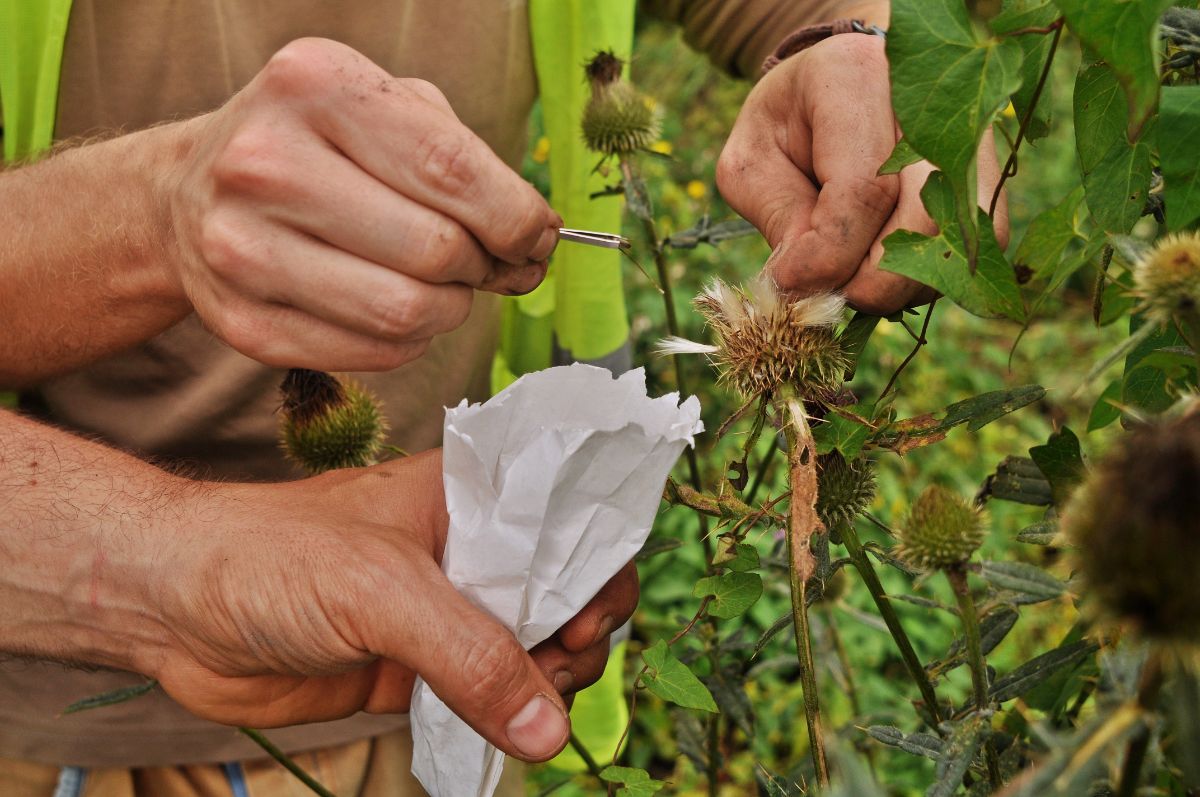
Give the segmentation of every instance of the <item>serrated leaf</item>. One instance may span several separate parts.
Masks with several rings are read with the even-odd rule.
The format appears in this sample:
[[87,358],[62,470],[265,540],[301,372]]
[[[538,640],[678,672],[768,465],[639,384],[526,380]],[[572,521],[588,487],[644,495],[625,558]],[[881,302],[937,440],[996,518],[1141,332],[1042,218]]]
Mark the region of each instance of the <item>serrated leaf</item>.
[[978,248],[975,273],[971,272],[962,235],[955,223],[953,187],[942,172],[933,172],[920,193],[929,214],[938,226],[939,234],[930,236],[902,229],[891,233],[884,241],[884,255],[879,267],[883,270],[901,274],[936,289],[969,312],[987,318],[1005,317],[1024,322],[1025,312],[1016,277],[997,242],[989,219],[981,212]]
[[642,652],[642,658],[648,669],[642,676],[642,681],[649,692],[663,699],[681,706],[718,714],[718,709],[712,695],[695,674],[674,656],[665,641],[661,640]]
[[1200,128],[1200,86],[1169,86],[1163,88],[1156,134],[1162,174],[1167,223],[1169,230],[1178,231],[1191,227],[1200,216],[1200,162],[1195,153],[1195,134]]
[[140,697],[154,690],[158,685],[158,681],[153,679],[144,683],[112,690],[73,702],[62,711],[63,715],[115,705]]
[[911,147],[946,173],[952,201],[950,218],[955,218],[967,263],[975,264],[983,249],[976,209],[976,153],[983,133],[1020,85],[1021,47],[1017,42],[989,37],[972,24],[962,0],[893,0],[886,49],[891,68],[892,96],[895,115]]
[[729,619],[741,615],[757,602],[763,591],[762,579],[758,574],[743,572],[731,572],[716,576],[703,577],[697,581],[693,593],[694,597],[701,598],[711,596],[708,611],[712,616],[723,619]]
[[882,164],[877,172],[879,176],[898,173],[907,166],[922,160],[922,156],[915,151],[903,136],[895,145],[888,159]]
[[991,686],[990,697],[997,702],[1003,702],[1024,695],[1064,668],[1074,666],[1100,648],[1096,643],[1082,640],[1067,644],[1046,653],[1040,655],[1018,667],[1010,673],[997,679]]
[[1073,103],[1078,154],[1087,204],[1091,215],[1105,231],[1117,234],[1126,234],[1142,215],[1151,178],[1150,147],[1144,138],[1131,145],[1125,136],[1128,114],[1116,75],[1103,63],[1085,63],[1076,81]]
[[1109,64],[1123,88],[1127,135],[1130,141],[1136,137],[1156,104],[1159,86],[1158,48],[1155,34],[1161,12],[1171,4],[1173,0],[1106,0],[1102,3],[1091,0],[1057,0],[1057,4],[1071,29],[1087,48]]
[[1052,599],[1062,595],[1065,590],[1065,585],[1053,576],[1033,565],[1020,562],[1005,562],[985,561],[980,564],[980,575],[994,587],[1026,595],[1039,601]]
[[941,739],[932,734],[918,732],[910,734],[904,734],[900,729],[893,726],[871,726],[865,730],[870,737],[886,745],[900,749],[911,754],[920,756],[937,761],[942,754],[945,744]]
[[826,454],[837,449],[847,460],[853,460],[860,452],[874,430],[866,421],[852,414],[834,409],[819,423],[813,423],[812,431],[818,454]]
[[956,723],[950,736],[946,741],[941,754],[937,760],[936,774],[937,780],[926,792],[926,797],[950,797],[961,787],[963,778],[977,754],[991,732],[990,713],[982,714],[975,712]]
[[1085,477],[1086,471],[1078,438],[1069,428],[1064,426],[1056,432],[1052,433],[1046,444],[1032,447],[1029,452],[1031,457],[1050,484],[1054,499],[1057,504],[1064,504],[1077,484]]

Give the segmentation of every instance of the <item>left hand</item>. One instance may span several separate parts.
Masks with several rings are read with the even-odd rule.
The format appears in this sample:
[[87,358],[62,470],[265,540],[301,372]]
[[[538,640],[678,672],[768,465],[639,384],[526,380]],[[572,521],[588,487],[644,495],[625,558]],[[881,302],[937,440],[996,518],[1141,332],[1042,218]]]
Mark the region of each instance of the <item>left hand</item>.
[[[933,236],[938,230],[925,211],[919,193],[934,167],[926,162],[913,164],[896,175],[876,175],[902,134],[892,112],[888,69],[883,40],[877,36],[838,34],[784,60],[761,80],[747,98],[718,163],[717,184],[726,201],[765,235],[774,252],[765,266],[782,290],[804,294],[839,290],[857,310],[884,315],[934,298],[933,290],[901,275],[879,270],[884,237],[901,228]],[[978,157],[978,198],[985,208],[1000,177],[990,130],[983,140]],[[1007,243],[1007,207],[1002,197],[996,209],[995,228],[1002,247]]]

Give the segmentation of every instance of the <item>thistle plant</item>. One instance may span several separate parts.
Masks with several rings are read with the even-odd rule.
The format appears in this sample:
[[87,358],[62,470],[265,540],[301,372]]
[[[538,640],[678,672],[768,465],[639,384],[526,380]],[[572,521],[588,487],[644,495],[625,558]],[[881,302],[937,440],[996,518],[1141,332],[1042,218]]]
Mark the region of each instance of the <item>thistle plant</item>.
[[623,62],[611,52],[600,52],[585,68],[592,92],[590,100],[585,108],[581,126],[585,142],[590,149],[605,156],[626,156],[648,147],[658,139],[661,129],[661,112],[654,100],[643,94],[632,84],[622,78]]
[[305,369],[292,369],[287,374],[280,388],[282,396],[280,432],[281,445],[288,456],[313,475],[336,469],[368,466],[376,463],[385,445],[387,424],[376,398],[352,380],[340,381],[328,373]]

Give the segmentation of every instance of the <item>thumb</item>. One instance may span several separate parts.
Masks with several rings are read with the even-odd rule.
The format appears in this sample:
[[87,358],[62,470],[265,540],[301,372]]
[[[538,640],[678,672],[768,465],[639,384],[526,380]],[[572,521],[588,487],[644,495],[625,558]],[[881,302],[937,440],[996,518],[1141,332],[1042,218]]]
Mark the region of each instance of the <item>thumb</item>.
[[425,680],[439,698],[477,732],[505,753],[530,762],[547,761],[566,746],[570,727],[566,708],[559,695],[515,637],[505,628],[461,596],[430,561],[431,572],[420,593],[426,606],[414,614],[423,619],[410,629],[408,650],[389,656],[405,662]]

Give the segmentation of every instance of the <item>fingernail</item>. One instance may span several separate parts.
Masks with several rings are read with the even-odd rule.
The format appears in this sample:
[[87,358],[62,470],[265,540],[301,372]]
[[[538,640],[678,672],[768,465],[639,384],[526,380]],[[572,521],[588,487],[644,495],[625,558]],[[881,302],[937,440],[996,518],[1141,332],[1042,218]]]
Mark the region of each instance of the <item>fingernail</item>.
[[599,642],[607,636],[614,630],[615,620],[611,615],[605,615],[600,621],[597,633],[592,643],[593,645]]
[[536,245],[530,254],[529,259],[531,263],[539,263],[548,259],[556,247],[559,239],[558,227],[546,227]]
[[547,696],[539,694],[530,700],[510,721],[506,729],[507,736],[513,745],[522,755],[534,760],[543,760],[557,753],[565,742],[569,729],[566,717],[558,707]]
[[556,691],[560,694],[566,693],[574,683],[575,679],[573,674],[567,670],[561,670],[554,674],[553,685]]

